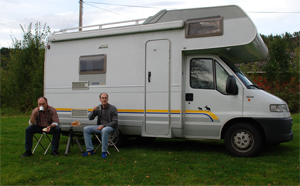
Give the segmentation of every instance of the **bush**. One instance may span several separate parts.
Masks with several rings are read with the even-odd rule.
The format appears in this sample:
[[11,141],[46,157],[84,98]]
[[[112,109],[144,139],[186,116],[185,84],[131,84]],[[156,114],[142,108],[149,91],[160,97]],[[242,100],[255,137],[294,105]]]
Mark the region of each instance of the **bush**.
[[[300,95],[299,90],[300,90],[299,81],[299,47],[295,48],[287,44],[290,39],[288,33],[282,37],[280,36],[270,36],[269,40],[263,36],[265,42],[269,45],[269,57],[264,61],[246,64],[239,65],[239,68],[253,80],[256,84],[264,89],[264,90],[273,94],[287,102],[289,108],[292,113],[298,113],[300,104],[299,99]],[[299,35],[295,34],[295,40],[299,39]]]
[[299,99],[300,95],[299,90],[300,88],[299,83],[299,79],[295,78],[290,78],[292,79],[288,82],[284,84],[280,85],[278,84],[274,81],[268,81],[267,79],[260,76],[252,76],[252,80],[259,86],[269,93],[273,94],[287,102],[288,106],[289,106],[290,112],[295,113],[299,112],[299,107],[300,103]]
[[5,108],[1,108],[1,116],[29,116],[31,115],[31,111],[24,112],[19,110],[17,110],[11,107],[3,107]]
[[36,101],[38,97],[43,96],[44,70],[44,56],[46,44],[46,38],[50,33],[50,28],[45,25],[42,29],[41,23],[35,23],[35,33],[32,33],[32,23],[28,26],[27,30],[21,26],[23,34],[23,40],[19,40],[14,37],[13,44],[14,48],[10,50],[9,59],[4,61],[7,61],[7,66],[1,68],[1,107],[3,108],[7,107],[12,108],[25,112],[31,109],[36,106]]

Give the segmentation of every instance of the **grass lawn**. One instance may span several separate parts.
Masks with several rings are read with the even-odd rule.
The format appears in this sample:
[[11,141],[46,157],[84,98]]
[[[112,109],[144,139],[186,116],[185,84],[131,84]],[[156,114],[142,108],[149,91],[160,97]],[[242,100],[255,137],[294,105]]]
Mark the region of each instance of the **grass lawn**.
[[[79,149],[75,141],[68,156],[64,156],[68,136],[61,136],[59,152],[62,156],[58,157],[51,156],[49,151],[45,156],[41,147],[38,147],[34,155],[30,157],[20,158],[18,157],[25,152],[24,148],[25,138],[25,129],[28,125],[29,116],[1,117],[1,185],[127,185],[239,185],[299,185],[299,114],[293,116],[294,120],[293,130],[294,132],[294,140],[277,146],[271,146],[265,147],[261,155],[253,158],[246,158],[232,157],[226,150],[223,141],[196,141],[181,139],[157,139],[151,142],[142,142],[133,138],[128,140],[125,147],[119,148],[120,153],[110,146],[109,150],[111,154],[107,159],[101,159],[99,150],[96,155],[89,157],[82,157]],[[85,149],[84,145],[83,138],[79,138],[83,149]]]

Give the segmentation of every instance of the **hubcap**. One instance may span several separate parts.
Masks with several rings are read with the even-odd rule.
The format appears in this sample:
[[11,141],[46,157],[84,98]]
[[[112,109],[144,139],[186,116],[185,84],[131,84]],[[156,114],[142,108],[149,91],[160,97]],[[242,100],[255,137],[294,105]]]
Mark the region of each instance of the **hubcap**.
[[246,131],[238,131],[233,135],[232,140],[233,146],[236,150],[245,152],[246,151],[250,150],[253,146],[254,141],[253,140],[253,136],[252,138],[251,134]]

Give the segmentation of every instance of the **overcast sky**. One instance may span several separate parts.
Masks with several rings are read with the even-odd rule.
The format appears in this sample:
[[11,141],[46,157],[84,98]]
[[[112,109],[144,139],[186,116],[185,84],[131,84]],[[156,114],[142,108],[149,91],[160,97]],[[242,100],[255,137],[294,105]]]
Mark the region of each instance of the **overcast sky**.
[[[259,33],[266,35],[271,35],[282,34],[286,32],[293,33],[300,30],[300,0],[142,0],[85,0],[83,6],[83,26],[84,26],[135,19],[146,18],[155,14],[162,9],[175,9],[192,8],[216,6],[229,5],[238,5],[248,14],[257,27]],[[22,35],[20,25],[27,27],[31,23],[41,22],[44,26],[45,22],[50,27],[52,32],[66,28],[77,27],[79,23],[79,0],[0,0],[0,47],[12,47],[12,36],[21,41]]]

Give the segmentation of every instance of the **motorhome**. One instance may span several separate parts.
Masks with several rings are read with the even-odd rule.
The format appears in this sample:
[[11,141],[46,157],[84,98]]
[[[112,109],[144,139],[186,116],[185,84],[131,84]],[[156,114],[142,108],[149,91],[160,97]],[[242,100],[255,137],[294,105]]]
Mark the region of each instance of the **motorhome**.
[[[50,105],[56,108],[59,115],[61,127],[63,131],[69,130],[71,122],[79,120],[82,126],[95,125],[97,120],[90,121],[87,116],[99,102],[99,93],[106,92],[109,96],[109,102],[118,108],[119,129],[122,135],[147,137],[224,140],[225,146],[232,155],[239,156],[254,156],[260,152],[264,144],[279,144],[293,139],[292,120],[287,103],[279,98],[259,88],[234,65],[238,63],[246,63],[265,59],[269,51],[260,36],[254,24],[244,11],[237,6],[214,7],[172,10],[161,10],[156,14],[145,19],[59,30],[48,37],[48,44],[45,56],[45,71],[44,94],[48,99]],[[82,127],[74,127],[75,132],[82,132]]]

